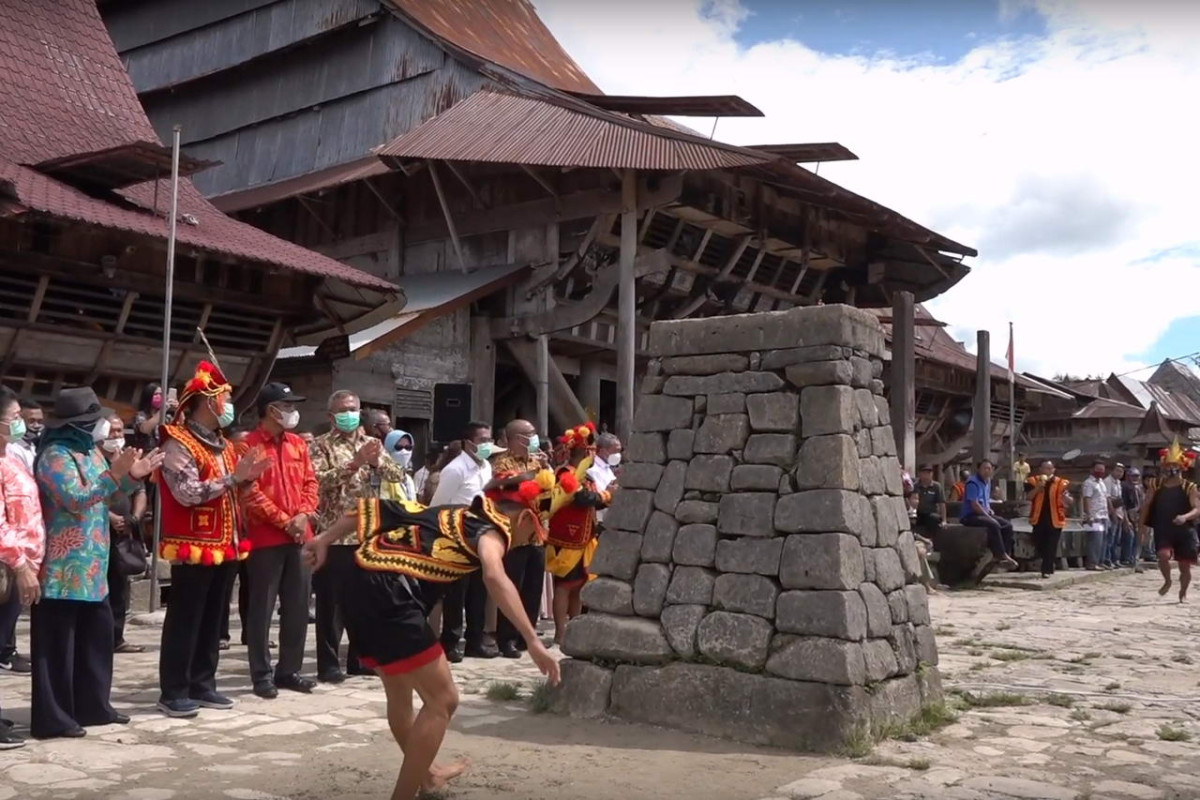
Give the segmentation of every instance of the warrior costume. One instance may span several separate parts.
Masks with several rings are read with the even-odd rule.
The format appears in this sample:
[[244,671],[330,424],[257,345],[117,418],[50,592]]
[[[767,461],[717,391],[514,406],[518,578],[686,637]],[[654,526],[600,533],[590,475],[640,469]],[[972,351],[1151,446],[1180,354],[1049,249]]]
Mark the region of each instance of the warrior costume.
[[[546,570],[552,574],[556,587],[571,589],[582,585],[590,579],[588,571],[596,549],[598,540],[597,511],[608,507],[611,500],[610,492],[597,491],[595,483],[587,474],[594,462],[594,452],[586,456],[576,468],[565,467],[559,470],[557,483],[552,502],[546,542]],[[569,451],[582,448],[593,450],[595,427],[591,422],[566,432],[559,442]]]
[[[1153,494],[1144,512],[1145,523],[1153,529],[1155,551],[1159,554],[1167,553],[1178,562],[1196,563],[1198,555],[1197,536],[1192,524],[1175,525],[1174,518],[1192,511],[1191,498],[1198,485],[1184,478],[1178,486],[1164,486],[1166,478],[1160,477],[1153,482]],[[1179,464],[1185,472],[1191,469],[1196,457],[1194,453],[1182,449],[1176,439],[1171,446],[1160,451],[1160,461],[1162,465]]]

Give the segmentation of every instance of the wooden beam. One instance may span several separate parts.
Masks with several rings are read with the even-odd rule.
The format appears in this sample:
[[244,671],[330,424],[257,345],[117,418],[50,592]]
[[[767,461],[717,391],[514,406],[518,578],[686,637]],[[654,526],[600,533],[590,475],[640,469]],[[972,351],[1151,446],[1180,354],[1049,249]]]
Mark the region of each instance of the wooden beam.
[[336,240],[338,237],[334,231],[320,216],[312,207],[309,200],[302,195],[297,195],[296,199],[301,206],[317,223],[326,233],[331,239]]
[[747,274],[745,280],[748,282],[752,282],[756,276],[757,273],[766,254],[765,249],[759,248],[750,269]]
[[914,298],[910,292],[898,292],[893,306],[892,351],[890,391],[889,399],[894,438],[902,466],[912,475],[916,475],[915,400],[915,365]]
[[192,347],[200,341],[199,331],[206,329],[213,308],[213,304],[209,303],[204,306],[197,326],[198,330],[192,336],[190,343],[181,347],[179,357],[171,377],[171,383],[178,383],[185,373],[188,361],[192,351]]
[[638,189],[635,170],[627,169],[622,171],[622,188],[621,229],[619,259],[617,356],[617,400],[616,427],[618,437],[624,442],[630,441],[634,412],[637,335],[636,324],[636,285],[634,265],[638,250],[637,237],[637,195]]
[[531,167],[521,163],[521,169],[534,180],[552,197],[557,198],[558,194],[554,187],[550,185],[548,181],[535,170]]
[[653,208],[647,210],[643,218],[639,232],[638,239],[639,243],[643,242],[657,213],[657,209]]
[[[546,359],[546,367],[548,412],[559,426],[565,428],[586,419],[586,413],[564,376],[552,359]],[[536,386],[538,363],[536,342],[525,339],[505,340],[505,345],[527,378]]]
[[[85,382],[89,385],[93,384],[107,365],[114,345],[114,340],[107,340],[103,344],[95,365]],[[129,291],[126,295],[114,332],[118,335],[123,334],[134,303],[139,296],[137,292]]]
[[[26,315],[26,322],[31,325],[35,324],[45,297],[50,277],[43,274],[39,278],[32,301]],[[10,369],[15,358],[20,341],[24,331],[19,328],[14,331],[7,351],[0,365],[0,375],[7,374]]]
[[725,280],[732,272],[735,266],[740,260],[753,239],[752,235],[743,235],[738,241],[731,256],[716,277],[717,281]]
[[464,187],[470,195],[476,207],[480,209],[486,208],[486,204],[482,200],[472,185],[453,162],[445,161],[445,165]]
[[941,265],[934,260],[925,249],[918,245],[912,244],[919,254],[923,256],[928,263],[932,266],[946,279],[950,279],[951,277],[950,273]]
[[383,195],[374,184],[372,177],[368,177],[363,182],[367,188],[378,200],[391,217],[398,222],[404,223],[404,218],[391,204]]
[[461,272],[466,272],[467,268],[460,241],[435,165],[433,161],[427,161],[428,168],[450,237]]
[[714,231],[710,228],[705,230],[700,243],[691,259],[693,262],[700,263],[702,257],[710,241]]
[[496,390],[495,378],[496,374],[496,345],[491,334],[491,320],[486,317],[471,317],[470,361],[468,365],[469,377],[472,387],[472,400],[471,419],[476,420],[492,420],[495,412]]
[[972,419],[973,439],[973,461],[978,461],[991,458],[992,441],[991,418],[991,382],[990,331],[982,330],[977,332],[977,362],[974,406]]
[[611,229],[615,214],[602,214],[595,219],[576,251],[569,256],[558,268],[537,280],[532,282],[530,287],[526,292],[526,299],[531,299],[546,285],[563,279],[577,266],[585,255],[599,233],[604,230]]

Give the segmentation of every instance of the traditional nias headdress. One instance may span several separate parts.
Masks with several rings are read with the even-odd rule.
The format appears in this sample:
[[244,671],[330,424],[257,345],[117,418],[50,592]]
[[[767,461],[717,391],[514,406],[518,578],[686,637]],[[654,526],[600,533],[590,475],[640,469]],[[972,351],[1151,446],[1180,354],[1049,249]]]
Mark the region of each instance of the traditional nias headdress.
[[1162,449],[1159,451],[1160,463],[1165,464],[1179,463],[1186,470],[1190,470],[1198,455],[1193,451],[1182,448],[1176,436],[1170,447]]
[[564,434],[559,438],[559,442],[569,450],[580,448],[586,448],[594,446],[597,428],[594,422],[589,422],[566,430]]
[[485,497],[494,502],[513,502],[526,506],[535,512],[540,512],[540,500],[554,488],[555,480],[553,472],[547,468],[531,475],[524,473],[496,476],[490,488],[485,490]]
[[232,391],[232,387],[218,366],[209,361],[201,361],[197,366],[194,376],[188,381],[179,397],[179,404],[182,409],[190,399],[198,395],[213,397]]

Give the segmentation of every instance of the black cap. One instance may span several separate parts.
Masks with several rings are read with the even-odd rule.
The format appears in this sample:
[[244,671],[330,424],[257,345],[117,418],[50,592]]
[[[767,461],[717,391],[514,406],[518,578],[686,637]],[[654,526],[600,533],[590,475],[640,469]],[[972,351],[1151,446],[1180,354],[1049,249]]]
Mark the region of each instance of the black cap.
[[933,472],[933,465],[926,463],[920,465],[917,472]]
[[283,383],[273,382],[265,385],[259,393],[256,402],[256,409],[261,414],[269,404],[280,402],[287,402],[291,403],[304,402],[307,398],[294,393],[289,386]]

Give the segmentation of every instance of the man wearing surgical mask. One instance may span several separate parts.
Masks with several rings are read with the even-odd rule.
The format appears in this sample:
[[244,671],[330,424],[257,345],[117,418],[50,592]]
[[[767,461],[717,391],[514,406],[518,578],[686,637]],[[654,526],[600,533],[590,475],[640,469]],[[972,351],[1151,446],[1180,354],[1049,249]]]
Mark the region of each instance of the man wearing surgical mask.
[[45,428],[45,418],[43,409],[37,401],[30,399],[20,399],[20,415],[25,425],[25,432],[22,438],[11,445],[12,453],[20,459],[32,473],[34,466],[36,452]]
[[414,443],[410,433],[400,430],[392,430],[383,437],[385,453],[404,470],[404,479],[398,482],[390,481],[381,485],[381,499],[397,501],[417,502],[416,489],[413,479],[410,474]]
[[[366,432],[360,398],[350,390],[339,390],[332,394],[327,404],[330,432],[316,438],[311,447],[312,461],[319,487],[318,530],[326,530],[356,507],[360,499],[378,499],[384,484],[404,481],[406,471],[384,452],[384,443]],[[330,546],[327,566],[313,578],[316,601],[316,644],[318,679],[328,683],[341,683],[347,674],[371,674],[360,666],[352,643],[343,672],[339,651],[345,628],[342,612],[341,588],[354,566],[354,551],[358,544],[356,536],[350,535]]]
[[[242,491],[242,504],[252,548],[247,563],[248,589],[246,620],[246,638],[253,690],[260,698],[275,699],[280,688],[310,694],[316,683],[300,676],[306,644],[308,623],[309,571],[301,561],[301,546],[313,535],[312,522],[318,510],[318,484],[306,442],[293,432],[301,419],[296,404],[306,401],[283,383],[269,383],[260,391],[256,404],[261,424],[246,437],[246,447],[262,449],[271,463],[257,480]],[[269,644],[271,616],[277,600],[280,605],[279,660],[272,671]]]
[[[618,488],[615,470],[621,463],[623,452],[623,447],[618,437],[611,433],[604,433],[597,436],[595,457],[592,467],[588,469],[587,475],[593,481],[597,492],[612,492]],[[600,509],[597,513],[597,520],[603,520],[605,511]]]

